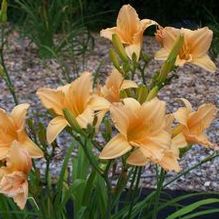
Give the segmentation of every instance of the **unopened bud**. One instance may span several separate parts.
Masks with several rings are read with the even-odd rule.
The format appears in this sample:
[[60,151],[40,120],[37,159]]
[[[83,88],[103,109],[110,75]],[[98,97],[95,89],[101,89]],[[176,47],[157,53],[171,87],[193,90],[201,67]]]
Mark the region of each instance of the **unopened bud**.
[[143,103],[145,102],[148,95],[148,90],[146,86],[144,85],[140,85],[137,89],[137,98],[138,102],[142,104]]
[[158,77],[158,81],[162,83],[163,82],[164,82],[169,72],[172,71],[175,65],[176,59],[183,45],[184,41],[184,37],[185,36],[181,35],[177,38],[176,42],[173,47],[167,59],[163,64],[161,68],[160,73]]
[[63,108],[63,111],[65,118],[68,122],[71,127],[77,132],[81,132],[81,128],[78,123],[75,117],[69,110],[65,108],[64,110]]
[[112,62],[115,68],[119,71],[121,71],[120,65],[116,54],[114,50],[111,48],[109,51],[109,55],[110,59]]
[[128,90],[124,91],[126,90],[121,90],[120,93],[120,98],[122,99],[128,97],[127,93],[125,92]]
[[7,22],[7,9],[8,3],[7,5],[7,0],[2,0],[1,9],[0,18],[0,22],[4,23]]
[[113,34],[112,37],[112,41],[113,45],[115,48],[119,56],[124,62],[128,62],[129,60],[129,59],[125,51],[124,47],[121,42],[119,38],[116,34]]
[[159,90],[158,86],[156,86],[152,88],[152,91],[151,89],[146,99],[146,101],[152,100],[155,96],[156,97]]
[[0,65],[0,77],[4,78],[5,74],[4,69],[2,65]]

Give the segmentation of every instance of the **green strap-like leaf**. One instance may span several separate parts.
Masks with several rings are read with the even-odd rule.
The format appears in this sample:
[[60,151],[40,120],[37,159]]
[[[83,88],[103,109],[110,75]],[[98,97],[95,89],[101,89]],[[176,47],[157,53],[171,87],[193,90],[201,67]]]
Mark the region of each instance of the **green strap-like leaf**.
[[219,202],[219,199],[213,198],[208,198],[210,199],[206,199],[199,201],[198,201],[194,203],[184,207],[177,211],[167,217],[167,219],[175,219],[187,214],[193,211],[201,206]]

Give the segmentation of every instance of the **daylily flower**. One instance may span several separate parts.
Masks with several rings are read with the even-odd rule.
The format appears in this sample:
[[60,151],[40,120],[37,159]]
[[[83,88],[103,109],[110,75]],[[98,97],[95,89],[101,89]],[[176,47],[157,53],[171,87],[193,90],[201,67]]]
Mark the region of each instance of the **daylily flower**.
[[160,165],[167,171],[174,171],[179,172],[181,169],[178,162],[179,159],[180,149],[188,146],[188,144],[182,132],[178,133],[177,135],[173,135],[173,130],[172,125],[174,118],[175,117],[171,114],[170,114],[166,116],[166,129],[169,133],[171,136],[171,143],[168,149],[165,150],[162,158],[159,162]]
[[31,157],[34,158],[38,158],[43,157],[43,153],[37,145],[30,139],[25,131],[25,120],[28,107],[29,109],[29,104],[21,104],[14,107],[14,108],[10,114],[8,114],[2,109],[0,109],[0,160],[4,159],[7,155],[7,154],[10,149],[11,145],[14,140],[18,141],[22,147],[26,149]]
[[138,15],[133,7],[129,5],[124,5],[120,10],[117,18],[117,22],[116,27],[104,29],[100,33],[101,36],[106,38],[112,40],[112,35],[116,33],[120,40],[127,47],[125,47],[127,54],[131,59],[134,52],[137,56],[138,59],[139,57],[141,48],[143,40],[143,33],[149,26],[158,24],[155,21],[147,19],[140,20],[138,16]]
[[84,72],[81,76],[70,84],[57,88],[59,89],[42,88],[38,89],[37,94],[41,101],[44,106],[48,109],[52,109],[57,116],[51,120],[47,128],[47,142],[52,143],[60,132],[68,125],[69,125],[63,114],[63,109],[67,109],[73,114],[81,128],[86,128],[88,124],[92,124],[95,116],[95,111],[109,109],[109,102],[102,97],[93,94],[93,87],[92,89],[93,84],[92,77],[91,73]]
[[144,102],[141,106],[139,102],[132,98],[126,98],[123,100],[124,104],[119,104],[111,106],[110,111],[112,119],[119,133],[109,141],[102,151],[100,155],[100,159],[113,159],[122,156],[131,150],[131,155],[128,157],[127,162],[133,165],[142,166],[146,164],[148,159],[154,161],[161,160],[163,155],[164,150],[169,146],[170,142],[170,137],[169,133],[165,129],[165,103],[161,101],[156,98],[148,102]]
[[204,133],[205,129],[209,127],[217,112],[217,108],[212,104],[204,104],[199,107],[197,111],[193,111],[192,107],[189,101],[185,99],[182,98],[183,103],[184,102],[185,106],[178,109],[174,114],[174,116],[179,123],[180,123],[180,127],[177,129],[180,130],[181,128],[181,131],[185,137],[187,142],[190,144],[196,144],[194,143],[200,144],[206,146],[213,146],[213,144],[209,141],[207,137]]
[[30,171],[32,167],[32,163],[29,154],[18,142],[14,141],[10,149],[6,159],[6,166],[0,168],[0,193],[12,198],[18,206],[22,209],[23,209],[26,203],[28,195],[28,183],[27,178]]
[[104,86],[100,87],[100,95],[102,96],[110,102],[112,103],[115,102],[119,102],[120,100],[120,92],[125,89],[132,88],[136,88],[137,86],[137,85],[134,81],[130,80],[125,80],[122,75],[123,74],[119,73],[115,68],[108,77]]
[[191,63],[199,66],[211,72],[216,72],[216,66],[211,60],[207,53],[211,44],[213,33],[208,27],[200,28],[196,30],[191,30],[183,28],[179,29],[171,27],[159,28],[156,35],[155,35],[162,47],[155,55],[155,59],[160,60],[166,60],[171,50],[179,35],[182,34],[184,37],[184,43],[180,51],[176,61],[176,66],[182,66],[187,63]]

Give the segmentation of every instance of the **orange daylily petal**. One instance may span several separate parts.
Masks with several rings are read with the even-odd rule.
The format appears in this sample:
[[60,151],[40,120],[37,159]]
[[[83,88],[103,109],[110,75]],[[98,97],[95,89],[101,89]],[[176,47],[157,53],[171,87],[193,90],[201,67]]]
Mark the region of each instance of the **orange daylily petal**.
[[162,48],[160,50],[155,53],[155,58],[154,56],[155,60],[164,60],[168,57],[169,53],[169,50]]
[[203,105],[199,107],[198,111],[191,114],[188,121],[188,125],[191,131],[196,131],[196,128],[199,127],[197,131],[197,133],[199,132],[203,132],[204,130],[205,129],[209,127],[212,121],[215,117],[217,112],[217,108],[212,104],[203,104]]
[[71,85],[70,83],[68,84],[67,84],[63,86],[58,87],[57,89],[58,91],[62,91],[66,96],[68,92]]
[[91,124],[92,125],[94,118],[94,111],[92,109],[88,108],[86,108],[83,113],[81,113],[78,117],[77,115],[76,119],[79,124],[81,128],[86,128],[88,124]]
[[189,114],[187,109],[186,107],[182,107],[180,108],[174,113],[173,114],[175,118],[178,122],[186,127],[187,127],[187,122]]
[[[160,133],[159,133],[154,136],[146,138],[143,140],[138,142],[139,146],[145,150],[143,151],[146,157],[151,158],[154,160],[161,160],[165,149],[166,149],[170,146],[171,140],[170,135],[168,132],[164,131],[160,131]],[[135,142],[129,142],[132,144]]]
[[153,124],[153,126],[150,126],[150,130],[157,131],[164,128],[165,124],[165,102],[163,101],[161,101],[157,98],[155,98],[151,100],[142,104],[142,114],[143,116],[142,121],[144,121],[146,125],[147,124]]
[[132,148],[127,141],[123,135],[119,134],[116,135],[116,136],[111,139],[103,149],[99,156],[100,159],[114,159],[118,157],[123,155],[132,149]]
[[47,129],[47,140],[50,145],[55,139],[58,135],[68,124],[65,118],[61,116],[57,116],[59,117],[56,117],[50,121],[48,126]]
[[138,43],[129,45],[125,47],[126,54],[127,54],[130,59],[132,59],[133,52],[134,53],[135,53],[138,61],[139,59],[141,49],[141,45],[140,42]]
[[121,133],[125,136],[126,135],[129,122],[129,118],[127,114],[127,113],[123,112],[125,111],[125,108],[123,107],[117,107],[114,105],[113,104],[110,108],[110,114],[114,124],[117,129]]
[[182,134],[184,133],[179,133],[179,134],[172,138],[171,145],[172,147],[179,148],[183,148],[188,146],[188,144],[184,135]]
[[70,86],[67,96],[68,104],[71,111],[74,112],[74,115],[77,116],[83,112],[91,98],[92,86],[93,86],[92,77],[91,73],[87,72],[83,72],[80,77],[73,81]]
[[158,23],[152,20],[148,19],[142,19],[144,20],[140,20],[139,25],[138,31],[134,34],[133,39],[133,44],[137,44],[141,47],[143,40],[143,34],[145,30],[149,27],[153,25],[158,25]]
[[184,98],[180,98],[181,102],[182,101],[186,107],[188,111],[188,113],[193,111],[192,105],[191,104],[188,100]]
[[112,35],[115,34],[119,35],[117,31],[117,28],[116,27],[110,28],[109,28],[102,30],[101,29],[100,36],[110,40],[112,40]]
[[180,29],[175,28],[171,27],[166,27],[164,28],[163,29],[163,35],[164,35],[163,39],[163,43],[164,49],[167,49],[165,50],[171,51],[177,39],[180,34]]
[[171,134],[172,130],[172,126],[174,119],[174,118],[173,114],[167,114],[165,117],[166,125],[165,130],[169,133]]
[[0,109],[0,128],[2,128],[4,130],[11,131],[9,130],[13,129],[13,123],[12,121],[5,111],[6,110]]
[[131,109],[132,112],[135,112],[139,110],[141,106],[139,102],[136,100],[132,98],[126,98],[124,99],[123,100],[123,101],[126,107],[130,109]]
[[28,152],[30,156],[30,157],[35,158],[42,158],[44,155],[42,150],[28,137],[26,133],[22,131],[23,132],[18,133],[18,140],[22,147],[26,149]]
[[213,33],[208,27],[204,27],[202,28],[195,30],[197,31],[193,31],[186,29],[182,29],[183,32],[187,31],[185,35],[187,37],[187,41],[192,44],[190,49],[193,56],[194,57],[200,57],[206,54],[208,51],[210,47],[213,35]]
[[9,151],[7,158],[7,167],[5,168],[9,168],[11,171],[15,171],[17,170],[22,172],[26,174],[30,171],[32,167],[32,163],[31,158],[28,151],[23,148],[18,141],[14,141]]
[[104,110],[108,110],[110,106],[110,102],[104,98],[99,96],[93,96],[93,97],[89,103],[88,106],[95,111]]
[[190,62],[197,65],[208,71],[212,72],[212,73],[216,71],[216,66],[213,61],[212,61],[208,55],[204,55],[201,57],[195,58]]
[[20,104],[16,106],[15,106],[11,113],[11,116],[18,129],[22,129],[24,128],[25,120],[27,112],[28,109],[30,105],[28,104]]
[[53,109],[54,111],[57,115],[61,115],[63,114],[62,109],[65,108],[64,105],[64,93],[60,90],[56,90],[48,88],[41,88],[37,90],[37,95],[40,99],[43,105],[48,109]]
[[10,174],[4,175],[0,182],[0,192],[9,197],[13,198],[13,199],[20,208],[23,209],[26,203],[28,194],[28,185],[27,181],[26,176],[23,172],[17,171],[11,173]]
[[164,169],[167,171],[174,171],[179,172],[181,169],[178,162],[178,157],[170,150],[169,150],[165,152],[163,157],[161,161],[159,163],[162,167]]
[[200,144],[206,146],[213,147],[214,145],[214,144],[210,142],[205,134],[201,134],[197,135],[198,134],[194,135],[196,134],[186,134],[186,140],[191,144]]
[[124,89],[135,87],[137,87],[137,85],[134,81],[128,80],[124,80],[122,74],[115,69],[113,69],[113,70],[107,78],[104,86],[100,88],[100,94],[110,102],[112,103],[115,102],[119,102],[120,100],[120,91]]
[[149,161],[149,160],[144,154],[143,152],[142,154],[142,149],[140,148],[135,150],[134,150],[128,158],[127,161],[128,164],[138,166],[142,166],[146,165]]
[[28,195],[28,182],[26,181],[22,184],[21,191],[23,192],[19,192],[16,196],[13,197],[14,202],[17,204],[20,209],[24,209],[25,206],[27,201]]
[[144,30],[153,25],[158,25],[158,23],[152,20],[148,19],[142,19],[141,21],[140,19],[140,23],[143,30],[144,28]]
[[124,43],[131,43],[133,35],[138,31],[139,25],[139,20],[138,15],[135,10],[134,8],[129,5],[124,5],[120,10],[118,15],[117,22],[117,28],[121,31],[122,35],[122,39]]
[[136,83],[134,81],[130,80],[123,80],[121,87],[121,90],[131,88],[137,88],[138,87]]
[[96,119],[95,129],[97,133],[99,129],[99,128],[104,117],[108,110],[101,110],[103,111],[98,111],[100,112],[96,113],[95,117],[96,115],[97,121]]

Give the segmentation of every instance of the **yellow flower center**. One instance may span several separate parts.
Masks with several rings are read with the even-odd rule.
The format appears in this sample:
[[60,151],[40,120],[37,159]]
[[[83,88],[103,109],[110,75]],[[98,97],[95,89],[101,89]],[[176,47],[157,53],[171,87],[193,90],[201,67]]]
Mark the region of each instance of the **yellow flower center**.
[[179,55],[180,59],[190,61],[192,58],[190,49],[188,45],[186,44],[185,43],[179,53]]
[[127,131],[127,136],[129,143],[130,141],[134,142],[139,141],[143,138],[145,137],[145,126],[143,122],[142,124],[142,120],[138,119],[133,121],[132,121]]

